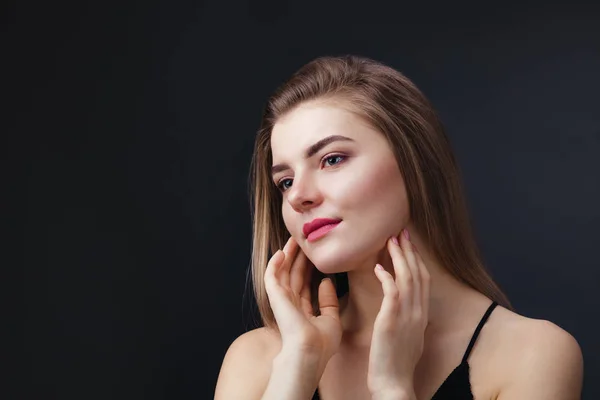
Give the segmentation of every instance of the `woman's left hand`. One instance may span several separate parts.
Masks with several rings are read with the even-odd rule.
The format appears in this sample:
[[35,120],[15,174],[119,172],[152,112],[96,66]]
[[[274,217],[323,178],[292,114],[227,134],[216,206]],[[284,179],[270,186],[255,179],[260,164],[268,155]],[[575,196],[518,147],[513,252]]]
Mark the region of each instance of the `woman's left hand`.
[[368,387],[374,399],[416,399],[413,382],[415,368],[423,352],[424,334],[428,319],[430,276],[416,248],[411,243],[405,230],[398,238],[389,238],[387,245],[394,266],[395,278],[378,265],[375,269],[375,274],[382,284],[384,296],[380,310],[375,320],[370,350],[368,372]]

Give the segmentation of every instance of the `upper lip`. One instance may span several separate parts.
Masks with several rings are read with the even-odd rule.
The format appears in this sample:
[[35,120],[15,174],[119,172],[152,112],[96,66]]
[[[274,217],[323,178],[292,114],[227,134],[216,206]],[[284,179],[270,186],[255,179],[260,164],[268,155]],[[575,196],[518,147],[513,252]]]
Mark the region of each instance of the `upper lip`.
[[342,219],[321,218],[317,218],[308,223],[304,224],[303,229],[304,236],[306,237],[312,232],[322,227],[323,226],[331,224],[336,224],[342,221],[340,220]]

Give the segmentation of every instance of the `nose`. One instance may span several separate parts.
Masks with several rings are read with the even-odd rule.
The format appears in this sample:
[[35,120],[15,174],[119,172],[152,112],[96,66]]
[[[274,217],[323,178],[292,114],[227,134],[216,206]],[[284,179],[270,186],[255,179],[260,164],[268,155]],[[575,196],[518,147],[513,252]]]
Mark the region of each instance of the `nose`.
[[287,201],[296,212],[304,212],[319,205],[322,201],[322,194],[319,189],[318,186],[311,177],[307,175],[301,176],[297,174],[294,178],[292,185],[288,190]]

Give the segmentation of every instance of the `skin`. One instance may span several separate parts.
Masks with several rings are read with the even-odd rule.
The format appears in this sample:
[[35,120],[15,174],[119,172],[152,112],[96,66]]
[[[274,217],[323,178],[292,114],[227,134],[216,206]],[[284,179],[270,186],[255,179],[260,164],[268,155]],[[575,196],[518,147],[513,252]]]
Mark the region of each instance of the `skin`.
[[[265,280],[270,301],[281,305],[283,311],[274,310],[277,321],[296,326],[314,327],[328,339],[322,347],[332,353],[318,360],[304,358],[302,362],[287,349],[303,346],[290,332],[294,329],[281,330],[281,334],[262,328],[243,334],[232,344],[225,357],[217,385],[216,398],[276,398],[283,385],[276,386],[275,380],[306,381],[306,385],[295,389],[299,396],[286,398],[310,398],[317,383],[323,399],[407,398],[429,399],[460,361],[476,326],[491,301],[480,293],[456,281],[434,257],[411,224],[405,187],[401,172],[385,137],[355,115],[335,104],[315,101],[300,105],[278,121],[273,129],[271,141],[274,165],[286,164],[272,176],[283,192],[282,216],[293,238],[283,251],[275,255],[268,266]],[[469,359],[472,391],[476,399],[512,399],[517,398],[580,399],[583,370],[581,350],[573,337],[551,322],[526,318],[499,306],[492,314],[483,329]],[[319,297],[326,311],[319,322],[302,313],[302,296],[294,297],[294,290],[287,293],[280,288],[297,286],[295,292],[300,294],[313,267],[327,273],[347,271],[351,291],[342,301],[341,314],[331,296],[332,286],[326,281],[320,287]],[[325,236],[313,242],[304,237],[302,226],[315,218],[339,218],[343,221]],[[274,377],[289,365],[314,365],[317,377]],[[318,141],[332,135],[342,135],[350,139],[331,142],[307,159],[304,151]],[[410,233],[410,239],[398,234],[405,229]],[[292,316],[290,304],[300,312]],[[379,262],[385,272],[373,269]],[[398,245],[391,241],[392,236],[400,239]],[[418,313],[420,318],[405,318]],[[238,393],[235,387],[245,387]]]

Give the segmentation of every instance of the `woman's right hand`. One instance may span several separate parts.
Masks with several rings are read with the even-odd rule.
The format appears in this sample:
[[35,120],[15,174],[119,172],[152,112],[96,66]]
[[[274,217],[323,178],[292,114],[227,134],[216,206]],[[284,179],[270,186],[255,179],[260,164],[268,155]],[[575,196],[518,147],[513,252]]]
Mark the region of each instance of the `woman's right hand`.
[[342,335],[342,329],[339,313],[339,304],[335,288],[330,278],[323,279],[318,288],[318,301],[320,312],[320,316],[315,316],[312,307],[310,285],[312,272],[314,268],[295,240],[291,237],[282,250],[278,250],[269,260],[264,277],[265,286],[269,301],[275,317],[282,341],[282,352],[300,352],[305,355],[317,356],[322,368],[337,351],[339,347]]

